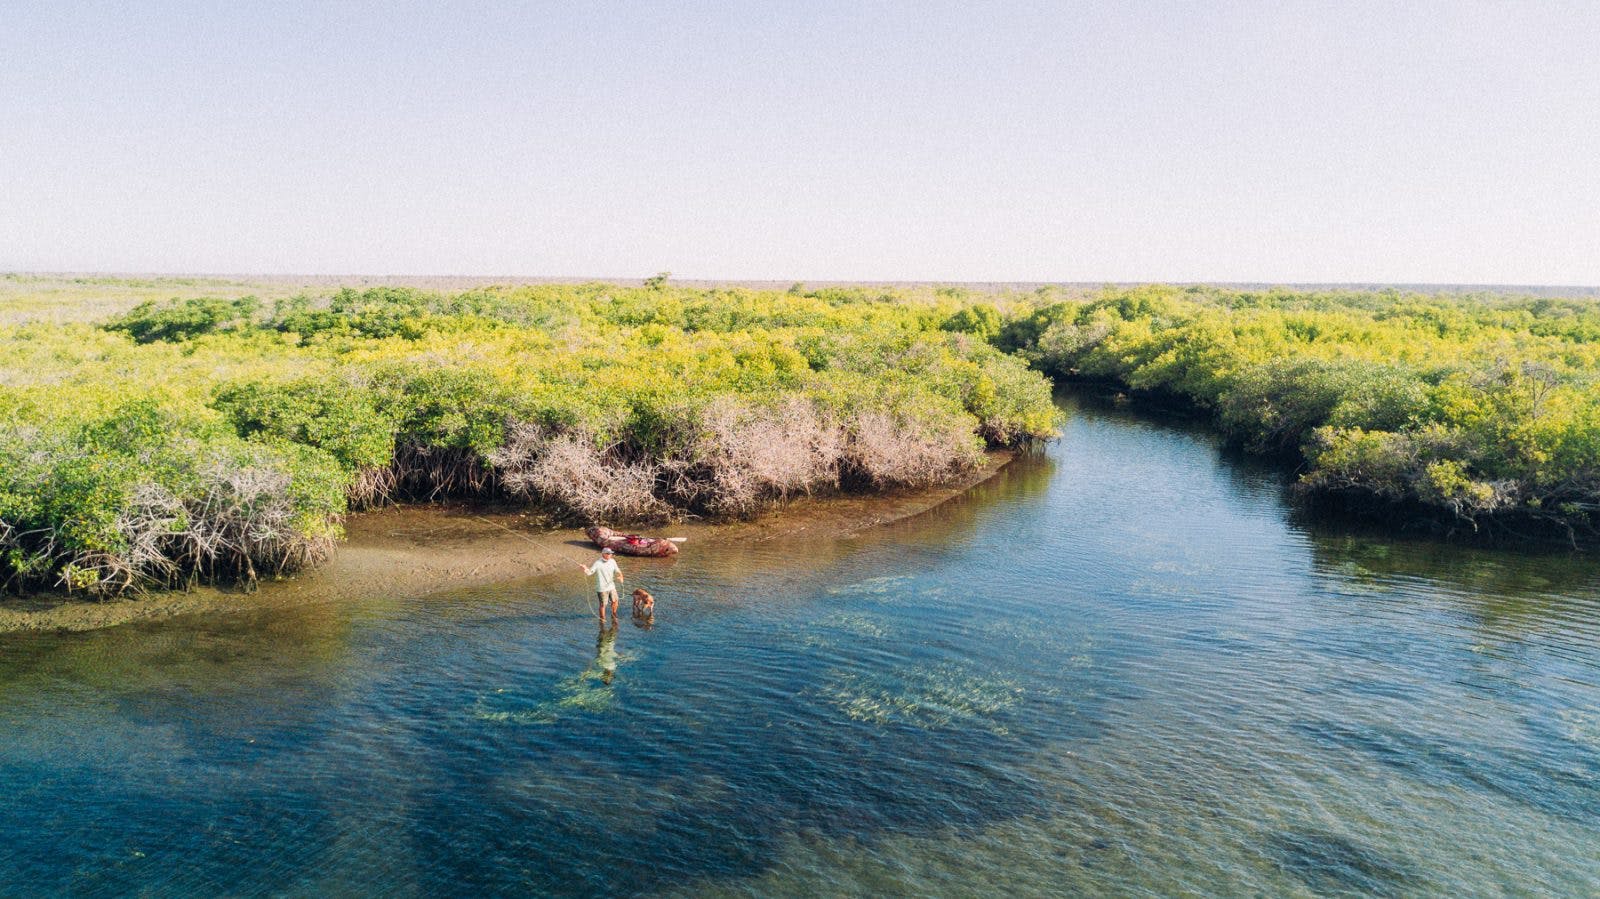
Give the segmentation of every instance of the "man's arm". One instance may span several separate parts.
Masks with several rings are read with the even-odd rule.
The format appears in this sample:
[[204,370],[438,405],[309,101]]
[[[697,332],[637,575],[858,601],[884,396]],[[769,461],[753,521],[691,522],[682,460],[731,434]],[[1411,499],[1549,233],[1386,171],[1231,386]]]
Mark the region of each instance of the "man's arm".
[[619,584],[625,582],[625,577],[620,567],[621,566],[616,566],[616,580]]

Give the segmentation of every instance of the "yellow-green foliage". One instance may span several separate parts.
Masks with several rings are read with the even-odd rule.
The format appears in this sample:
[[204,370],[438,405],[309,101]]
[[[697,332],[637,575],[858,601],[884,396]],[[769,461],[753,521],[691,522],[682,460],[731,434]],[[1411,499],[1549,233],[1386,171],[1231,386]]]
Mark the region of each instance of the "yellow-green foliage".
[[293,568],[324,553],[348,504],[371,505],[395,496],[488,495],[524,500],[583,519],[702,513],[744,514],[793,493],[854,487],[877,489],[936,482],[971,468],[984,444],[1009,445],[1053,434],[1054,410],[1045,379],[987,342],[1001,322],[993,306],[964,307],[960,296],[848,290],[805,291],[689,290],[658,283],[642,289],[597,284],[475,289],[444,294],[394,286],[286,296],[280,287],[237,285],[213,298],[184,283],[177,299],[155,302],[141,285],[111,318],[92,324],[22,303],[0,328],[0,580],[9,590],[57,586],[103,593],[193,576],[242,575]]
[[1227,431],[1257,451],[1300,449],[1309,463],[1302,482],[1309,488],[1360,492],[1442,508],[1472,520],[1498,515],[1540,516],[1587,528],[1600,508],[1600,306],[1591,301],[1493,297],[1441,297],[1382,292],[1247,292],[1208,288],[1145,287],[1107,292],[1095,299],[1036,307],[1009,320],[997,340],[1053,374],[1111,380],[1130,387],[1173,395],[1213,412]]

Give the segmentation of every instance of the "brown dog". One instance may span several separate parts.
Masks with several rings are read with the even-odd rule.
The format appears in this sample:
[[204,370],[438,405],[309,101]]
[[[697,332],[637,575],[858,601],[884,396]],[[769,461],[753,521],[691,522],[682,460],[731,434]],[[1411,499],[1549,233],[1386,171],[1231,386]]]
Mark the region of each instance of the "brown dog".
[[632,591],[633,605],[633,615],[641,617],[647,617],[653,615],[655,601],[653,596],[648,591],[638,588]]

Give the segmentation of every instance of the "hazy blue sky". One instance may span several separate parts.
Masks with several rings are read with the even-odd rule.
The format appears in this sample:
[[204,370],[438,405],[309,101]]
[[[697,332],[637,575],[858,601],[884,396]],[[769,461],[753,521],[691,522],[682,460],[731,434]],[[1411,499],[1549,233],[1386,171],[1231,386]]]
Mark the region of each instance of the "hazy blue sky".
[[683,277],[982,280],[1207,280],[1600,283],[1600,2],[1291,3],[699,3],[90,3],[0,3],[0,269],[642,276],[666,268]]

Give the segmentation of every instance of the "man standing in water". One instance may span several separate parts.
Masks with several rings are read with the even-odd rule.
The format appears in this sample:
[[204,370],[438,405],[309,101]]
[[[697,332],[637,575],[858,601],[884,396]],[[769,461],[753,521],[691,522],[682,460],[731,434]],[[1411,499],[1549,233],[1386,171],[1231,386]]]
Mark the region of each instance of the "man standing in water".
[[585,574],[593,577],[599,605],[598,613],[601,626],[605,627],[608,602],[613,624],[617,623],[618,601],[617,583],[624,582],[625,578],[614,560],[614,553],[609,547],[601,550],[601,556],[593,565],[584,567]]

